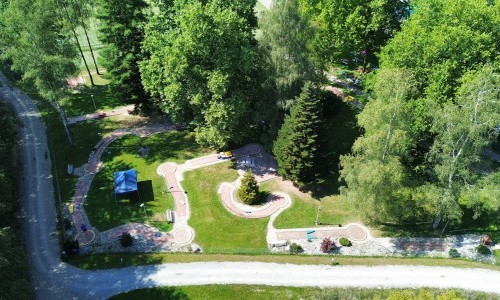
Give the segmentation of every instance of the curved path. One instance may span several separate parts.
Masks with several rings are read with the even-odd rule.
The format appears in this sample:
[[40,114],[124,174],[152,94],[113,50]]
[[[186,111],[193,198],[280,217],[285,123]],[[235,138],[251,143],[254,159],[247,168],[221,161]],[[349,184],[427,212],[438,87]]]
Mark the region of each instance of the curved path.
[[[153,134],[177,128],[173,125],[159,124],[127,129],[120,129],[112,132],[99,142],[93,149],[88,158],[88,162],[81,167],[79,172],[80,177],[76,184],[76,188],[75,193],[72,199],[72,203],[67,205],[68,209],[70,204],[75,208],[71,214],[75,228],[79,232],[76,237],[81,246],[87,246],[94,240],[99,233],[96,228],[92,228],[91,224],[84,210],[84,203],[93,180],[96,173],[102,169],[103,165],[101,157],[106,147],[118,138],[128,134],[131,134],[143,137],[149,136]],[[140,233],[144,236],[149,236],[154,234],[158,231],[152,227],[147,227],[135,226],[134,234]],[[105,234],[104,237],[113,237],[114,240],[122,233],[126,231],[130,226],[125,225],[118,228],[111,229],[111,232]],[[82,224],[91,229],[89,233],[80,231]],[[159,242],[162,239],[154,239]]]
[[12,90],[6,86],[6,80],[0,71],[0,95],[13,106],[24,126],[20,130],[21,146],[23,163],[22,200],[26,247],[31,264],[35,299],[104,299],[119,293],[139,288],[169,285],[173,286],[211,284],[261,284],[277,286],[365,287],[420,287],[459,288],[500,294],[500,272],[481,269],[464,269],[441,267],[399,266],[378,266],[374,267],[354,266],[297,265],[249,262],[215,262],[167,264],[94,271],[85,271],[61,262],[56,229],[56,214],[52,181],[50,157],[44,158],[48,150],[45,128],[41,121],[39,112],[32,100],[16,89]]

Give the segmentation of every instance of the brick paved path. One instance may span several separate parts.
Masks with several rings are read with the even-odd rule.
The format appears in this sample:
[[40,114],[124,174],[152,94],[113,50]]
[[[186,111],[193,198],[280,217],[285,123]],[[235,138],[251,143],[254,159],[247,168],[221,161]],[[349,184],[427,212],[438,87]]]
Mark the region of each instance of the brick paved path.
[[[107,146],[119,137],[128,134],[144,136],[173,128],[164,126],[149,126],[140,128],[117,130],[99,142],[94,148],[89,157],[88,163],[83,166],[81,176],[77,183],[77,187],[72,203],[75,208],[72,215],[75,226],[79,231],[77,238],[81,245],[89,245],[99,235],[100,239],[110,241],[117,240],[122,233],[129,232],[137,238],[157,246],[157,249],[168,249],[173,245],[188,245],[195,239],[195,233],[188,223],[190,216],[190,209],[188,197],[180,183],[183,179],[183,172],[226,161],[219,159],[217,153],[189,160],[180,165],[170,162],[163,163],[157,169],[157,173],[165,179],[175,203],[174,226],[170,233],[162,233],[150,225],[136,223],[126,224],[101,233],[92,227],[85,213],[83,205],[91,183],[95,174],[102,168],[103,164],[100,160],[102,154]],[[358,224],[352,224],[345,227],[328,227],[297,229],[275,229],[273,223],[276,217],[291,205],[291,199],[286,193],[272,192],[269,201],[264,205],[257,207],[245,205],[234,199],[234,194],[245,171],[250,168],[259,182],[275,178],[279,175],[276,173],[277,165],[273,157],[264,151],[262,146],[255,144],[250,144],[242,148],[232,151],[236,159],[236,167],[240,176],[234,183],[222,183],[219,189],[221,200],[225,208],[234,215],[246,218],[261,218],[270,217],[266,238],[269,245],[293,239],[307,239],[307,231],[313,230],[316,238],[345,236],[357,241],[364,240],[368,235],[366,228]],[[88,232],[80,232],[81,224],[85,224],[89,228]]]
[[[73,222],[75,227],[79,233],[76,237],[82,247],[91,244],[99,233],[97,229],[93,228],[84,210],[84,203],[92,182],[96,173],[102,169],[103,165],[101,161],[101,157],[106,147],[118,138],[127,134],[134,134],[142,137],[154,134],[160,132],[173,129],[175,126],[162,124],[134,128],[117,130],[111,133],[97,144],[89,155],[88,162],[81,167],[81,173],[76,185],[76,190],[71,203],[66,206],[68,210],[71,204],[74,209],[72,216]],[[82,225],[85,225],[93,233],[82,233]]]

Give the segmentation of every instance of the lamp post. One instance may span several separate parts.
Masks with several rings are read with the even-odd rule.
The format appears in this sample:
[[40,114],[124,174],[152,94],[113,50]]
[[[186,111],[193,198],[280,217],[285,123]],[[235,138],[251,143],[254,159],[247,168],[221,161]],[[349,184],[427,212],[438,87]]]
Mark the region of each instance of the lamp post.
[[96,106],[94,98],[94,96],[95,95],[91,94],[91,97],[95,110],[97,109]]
[[317,208],[317,213],[315,223],[315,225],[319,225],[319,215],[322,208],[323,207],[319,206]]

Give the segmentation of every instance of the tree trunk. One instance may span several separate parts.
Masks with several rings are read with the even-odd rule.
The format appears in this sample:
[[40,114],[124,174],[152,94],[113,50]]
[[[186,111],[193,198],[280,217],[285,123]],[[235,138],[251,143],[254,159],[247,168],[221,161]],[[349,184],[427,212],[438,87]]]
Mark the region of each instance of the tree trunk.
[[95,86],[92,75],[89,68],[86,60],[83,53],[80,43],[79,43],[77,35],[75,30],[72,27],[72,31],[80,53],[82,57],[84,63],[89,76],[91,83],[92,86]]
[[82,27],[84,31],[87,41],[91,54],[96,70],[96,72],[98,75],[102,75],[101,74],[98,67],[91,45],[88,34],[86,30],[85,25],[82,20]]
[[[93,86],[95,86],[92,75],[88,66],[87,62],[85,58],[80,44],[74,27],[73,27],[71,23],[71,29],[73,34],[78,48],[84,63],[90,79],[92,87]],[[63,4],[62,7],[64,10],[67,17],[68,21],[70,20],[70,17],[66,7]]]

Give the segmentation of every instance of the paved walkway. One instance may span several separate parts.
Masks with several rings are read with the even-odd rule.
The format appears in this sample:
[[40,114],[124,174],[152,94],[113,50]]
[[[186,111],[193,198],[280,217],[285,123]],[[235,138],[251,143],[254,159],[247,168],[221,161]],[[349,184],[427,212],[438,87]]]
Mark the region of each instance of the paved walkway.
[[[79,233],[76,237],[82,247],[90,244],[95,239],[99,233],[97,229],[93,228],[84,210],[84,203],[92,182],[96,173],[102,169],[103,163],[101,157],[106,147],[118,138],[127,134],[132,134],[144,137],[160,132],[173,129],[175,128],[175,126],[164,124],[156,124],[142,127],[116,130],[108,135],[95,146],[89,156],[88,162],[79,168],[80,172],[72,202],[67,204],[67,207],[70,211],[73,210],[71,214],[73,221],[75,227]],[[92,233],[82,232],[82,225],[88,228]],[[149,232],[143,233],[147,236]]]
[[[123,107],[110,110],[104,111],[106,117],[118,115],[129,115],[130,111],[134,110],[134,105],[129,105]],[[75,124],[79,122],[95,119],[99,119],[99,114],[100,113],[96,112],[94,113],[88,114],[81,116],[79,116],[68,118],[68,124],[70,125]]]
[[[137,238],[153,244],[158,249],[166,249],[173,245],[187,245],[193,242],[195,238],[195,232],[188,222],[191,214],[188,197],[180,183],[183,179],[184,172],[219,163],[226,161],[219,159],[217,153],[189,160],[180,165],[170,162],[163,163],[157,169],[157,174],[164,178],[174,199],[175,206],[174,217],[174,225],[172,231],[168,233],[164,233],[149,225],[136,223],[127,224],[99,233],[97,229],[92,227],[83,207],[90,186],[96,173],[100,171],[103,165],[100,159],[106,147],[118,138],[126,134],[132,134],[144,136],[171,129],[171,126],[160,125],[114,131],[97,144],[89,156],[88,163],[80,168],[81,172],[77,185],[76,191],[71,204],[74,208],[72,216],[75,227],[79,231],[77,238],[81,246],[89,245],[97,238],[107,241],[117,240],[122,233],[128,232]],[[276,217],[283,211],[291,205],[291,199],[287,194],[276,192],[271,193],[268,202],[258,207],[243,204],[235,199],[234,194],[237,189],[246,170],[251,169],[255,176],[257,181],[261,182],[278,177],[276,160],[264,150],[262,146],[255,144],[250,144],[242,148],[231,151],[236,159],[236,167],[240,176],[234,183],[222,183],[219,189],[222,203],[228,211],[237,216],[251,219],[270,217],[266,238],[269,245],[273,245],[285,242],[289,240],[306,239],[310,238],[310,232],[314,230],[314,236],[319,239],[327,237],[340,237],[344,236],[357,241],[364,240],[368,235],[367,229],[360,225],[354,224],[341,228],[333,227],[287,229],[275,230],[273,223]],[[81,231],[82,224],[89,229],[85,232]]]

